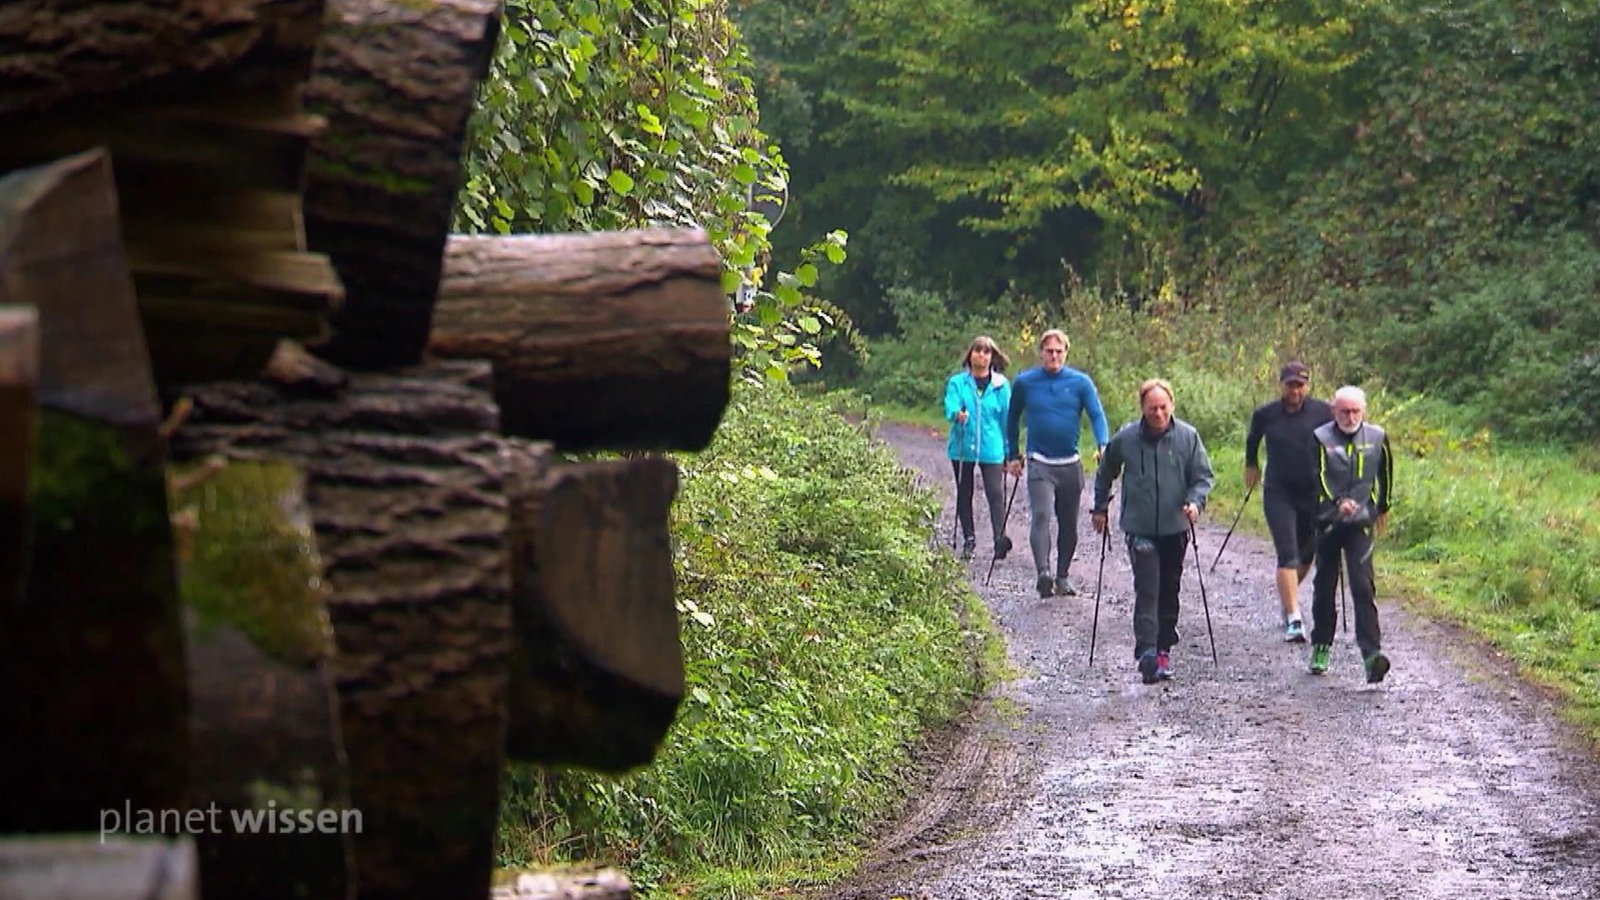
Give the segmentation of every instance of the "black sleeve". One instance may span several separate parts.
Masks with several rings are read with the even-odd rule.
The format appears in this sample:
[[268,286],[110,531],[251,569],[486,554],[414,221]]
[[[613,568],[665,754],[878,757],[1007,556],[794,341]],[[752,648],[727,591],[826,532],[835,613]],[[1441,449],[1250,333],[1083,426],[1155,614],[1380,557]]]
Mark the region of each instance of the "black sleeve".
[[1393,456],[1387,432],[1381,448],[1381,466],[1378,477],[1377,509],[1380,514],[1388,513],[1393,503]]
[[1252,413],[1245,449],[1245,465],[1249,468],[1259,468],[1258,453],[1260,443],[1264,435],[1263,410],[1259,408]]

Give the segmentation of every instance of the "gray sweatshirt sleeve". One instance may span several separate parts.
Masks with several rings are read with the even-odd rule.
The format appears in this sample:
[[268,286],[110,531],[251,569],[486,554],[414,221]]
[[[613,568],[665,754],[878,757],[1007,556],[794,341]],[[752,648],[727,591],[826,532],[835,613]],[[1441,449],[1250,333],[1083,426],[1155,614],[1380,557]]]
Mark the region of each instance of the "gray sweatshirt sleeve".
[[1214,474],[1208,454],[1197,430],[1194,436],[1194,451],[1190,456],[1188,477],[1189,487],[1186,501],[1203,511],[1214,483]]

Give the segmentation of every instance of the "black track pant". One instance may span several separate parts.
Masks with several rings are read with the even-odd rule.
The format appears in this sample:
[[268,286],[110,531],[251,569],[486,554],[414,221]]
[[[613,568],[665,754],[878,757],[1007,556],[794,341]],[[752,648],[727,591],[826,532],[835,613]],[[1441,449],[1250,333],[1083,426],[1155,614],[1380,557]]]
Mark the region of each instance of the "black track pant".
[[1178,642],[1176,627],[1179,615],[1179,591],[1189,536],[1187,531],[1172,535],[1149,537],[1126,535],[1126,542],[1132,567],[1135,593],[1134,612],[1135,658],[1152,649],[1168,650]]
[[1336,631],[1338,611],[1336,593],[1341,553],[1346,565],[1348,586],[1354,605],[1354,617],[1357,645],[1365,658],[1381,649],[1381,631],[1375,599],[1375,588],[1371,556],[1373,549],[1371,526],[1334,526],[1319,536],[1313,587],[1313,624],[1311,637],[1312,643],[1331,644]]
[[957,482],[956,503],[957,518],[964,538],[973,538],[975,531],[973,498],[975,483],[974,469],[980,469],[990,515],[991,530],[996,541],[1003,535],[1005,506],[1003,493],[1004,465],[999,463],[991,464],[981,464],[952,460],[952,469]]

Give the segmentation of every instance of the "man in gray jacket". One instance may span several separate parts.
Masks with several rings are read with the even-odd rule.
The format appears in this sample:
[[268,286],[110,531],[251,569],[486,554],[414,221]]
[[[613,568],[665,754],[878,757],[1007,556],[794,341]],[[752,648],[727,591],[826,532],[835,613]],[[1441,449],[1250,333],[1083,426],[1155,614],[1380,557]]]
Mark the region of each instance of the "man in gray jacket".
[[1096,475],[1091,523],[1098,533],[1106,533],[1112,483],[1122,477],[1120,528],[1124,532],[1134,578],[1134,652],[1144,684],[1172,678],[1171,649],[1178,641],[1176,626],[1179,614],[1179,588],[1192,525],[1202,511],[1213,484],[1213,470],[1197,429],[1173,416],[1174,402],[1172,387],[1161,379],[1150,379],[1138,388],[1142,419],[1122,427],[1109,441]]

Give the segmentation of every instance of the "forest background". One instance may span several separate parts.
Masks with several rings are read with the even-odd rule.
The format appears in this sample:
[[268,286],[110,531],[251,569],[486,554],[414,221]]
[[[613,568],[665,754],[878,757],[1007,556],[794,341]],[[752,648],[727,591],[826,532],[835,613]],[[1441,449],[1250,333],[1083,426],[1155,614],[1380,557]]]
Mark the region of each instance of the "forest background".
[[[1361,383],[1401,451],[1396,522],[1380,560],[1380,580],[1433,611],[1472,626],[1562,696],[1574,716],[1600,735],[1600,362],[1600,5],[1546,0],[508,0],[505,35],[478,108],[457,224],[465,231],[577,231],[667,224],[705,227],[724,256],[740,367],[734,401],[711,450],[686,456],[673,529],[691,694],[656,764],[622,780],[529,769],[508,784],[500,854],[507,865],[581,858],[626,866],[644,894],[747,897],[843,872],[864,830],[895,807],[902,767],[921,735],[947,721],[1000,670],[998,649],[958,567],[928,542],[935,505],[866,435],[876,414],[938,422],[940,387],[974,333],[993,334],[1023,368],[1041,329],[1062,326],[1073,336],[1071,362],[1097,379],[1114,423],[1133,419],[1132,386],[1156,374],[1177,384],[1179,414],[1199,427],[1222,472],[1211,515],[1238,510],[1244,429],[1251,408],[1274,397],[1276,368],[1290,358],[1312,363],[1317,393]],[[838,409],[867,410],[866,428],[846,424]]]

